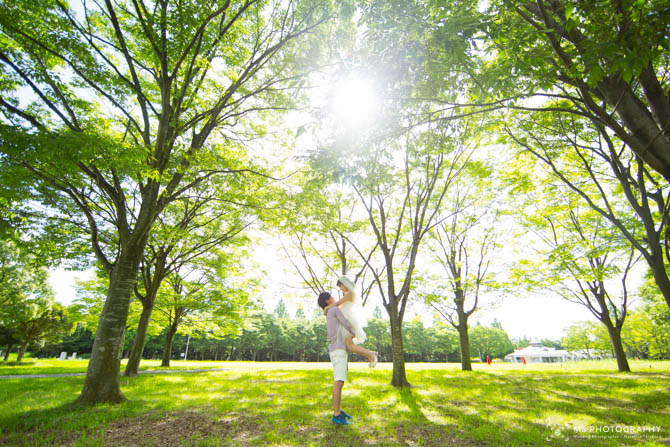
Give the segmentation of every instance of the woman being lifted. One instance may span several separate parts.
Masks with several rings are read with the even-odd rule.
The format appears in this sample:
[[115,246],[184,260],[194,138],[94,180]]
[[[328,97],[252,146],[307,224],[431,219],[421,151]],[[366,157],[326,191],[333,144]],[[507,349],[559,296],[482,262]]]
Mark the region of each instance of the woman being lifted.
[[338,301],[326,307],[324,310],[326,314],[331,307],[338,306],[347,320],[350,322],[354,330],[354,334],[346,338],[346,343],[347,351],[357,353],[367,358],[369,362],[369,366],[374,368],[378,361],[378,353],[359,346],[367,339],[366,334],[363,328],[366,324],[362,306],[356,290],[355,284],[345,276],[341,276],[337,281],[337,285],[343,293],[343,297]]

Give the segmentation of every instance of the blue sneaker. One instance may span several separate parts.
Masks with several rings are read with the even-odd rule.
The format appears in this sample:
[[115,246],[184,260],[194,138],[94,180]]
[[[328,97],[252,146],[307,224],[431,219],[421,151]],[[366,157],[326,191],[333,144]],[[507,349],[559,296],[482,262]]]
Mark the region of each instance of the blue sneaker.
[[351,425],[351,422],[341,413],[337,416],[333,416],[331,421],[333,424],[344,425]]
[[353,419],[353,417],[345,412],[344,410],[341,410],[340,414],[344,416],[345,418],[349,420]]

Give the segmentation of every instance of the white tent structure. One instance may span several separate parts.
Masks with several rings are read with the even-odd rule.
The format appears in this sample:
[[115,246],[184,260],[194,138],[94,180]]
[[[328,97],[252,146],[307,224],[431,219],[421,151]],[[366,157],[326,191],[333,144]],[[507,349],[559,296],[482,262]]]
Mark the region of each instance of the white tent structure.
[[515,350],[514,352],[505,356],[504,360],[507,362],[517,362],[521,363],[525,360],[526,363],[551,363],[562,362],[580,359],[567,351],[543,346],[540,342],[532,342],[529,346]]
[[570,352],[575,360],[598,360],[609,359],[613,358],[612,354],[606,351],[591,349],[589,350],[585,349],[581,349],[583,350],[571,351]]

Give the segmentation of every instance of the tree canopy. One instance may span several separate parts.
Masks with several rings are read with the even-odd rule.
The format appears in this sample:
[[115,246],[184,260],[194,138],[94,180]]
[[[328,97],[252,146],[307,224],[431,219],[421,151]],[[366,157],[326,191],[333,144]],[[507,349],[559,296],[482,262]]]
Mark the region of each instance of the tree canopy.
[[[599,323],[581,322],[567,328],[562,341],[544,342],[601,356],[613,351],[621,371],[628,370],[626,357],[666,358],[670,301],[670,80],[670,9],[664,0],[583,1],[577,0],[402,1],[260,0],[229,1],[113,0],[0,0],[0,340],[10,347],[58,346],[55,335],[92,340],[91,357],[79,403],[121,402],[120,369],[122,355],[129,354],[126,375],[136,375],[143,355],[161,353],[165,367],[191,336],[195,355],[251,360],[325,360],[324,321],[314,302],[318,292],[329,290],[343,273],[355,281],[366,311],[378,306],[368,325],[368,346],[393,363],[392,385],[406,387],[405,361],[460,360],[467,371],[473,358],[502,357],[514,347],[498,320],[489,328],[467,321],[473,314],[488,312],[480,303],[542,292],[583,305]],[[62,264],[96,271],[92,280],[79,284],[79,298],[68,309],[54,302],[47,281],[47,268]],[[256,261],[260,258],[283,276],[268,287]],[[426,314],[405,322],[406,315],[424,312],[426,304],[439,314],[430,323]],[[636,289],[628,284],[646,269],[645,283]],[[296,303],[300,312],[293,320],[288,313]]]

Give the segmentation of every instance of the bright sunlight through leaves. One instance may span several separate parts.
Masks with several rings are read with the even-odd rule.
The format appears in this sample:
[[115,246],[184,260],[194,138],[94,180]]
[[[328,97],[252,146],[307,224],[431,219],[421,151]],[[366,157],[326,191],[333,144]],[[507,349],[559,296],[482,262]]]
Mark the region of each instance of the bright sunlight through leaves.
[[331,113],[337,122],[348,128],[358,128],[371,123],[380,112],[381,102],[373,80],[362,75],[358,74],[349,74],[335,85],[330,102]]

